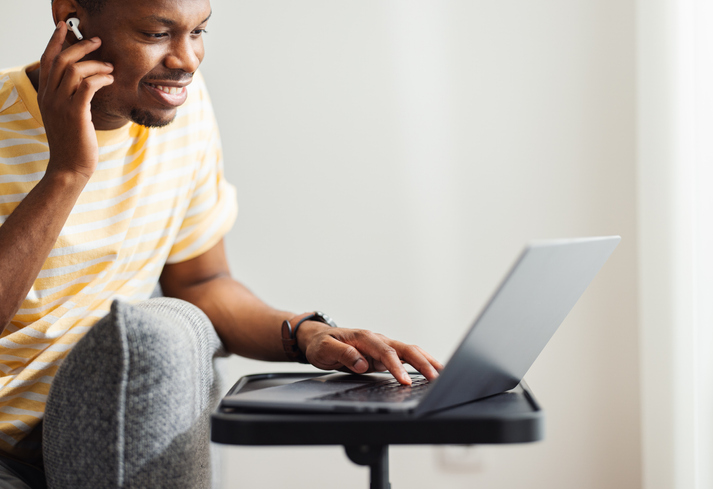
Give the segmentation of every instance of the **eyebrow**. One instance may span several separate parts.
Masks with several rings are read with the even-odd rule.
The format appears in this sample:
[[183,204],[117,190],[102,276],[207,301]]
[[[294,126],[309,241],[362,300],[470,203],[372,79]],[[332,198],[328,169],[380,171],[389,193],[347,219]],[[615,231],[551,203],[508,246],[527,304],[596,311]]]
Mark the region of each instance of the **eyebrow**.
[[[173,26],[177,24],[175,20],[163,17],[156,15],[151,15],[146,17],[141,20],[148,20],[163,24],[167,26]],[[204,23],[208,21],[212,15],[212,9],[211,12],[207,18],[202,21],[199,25]]]

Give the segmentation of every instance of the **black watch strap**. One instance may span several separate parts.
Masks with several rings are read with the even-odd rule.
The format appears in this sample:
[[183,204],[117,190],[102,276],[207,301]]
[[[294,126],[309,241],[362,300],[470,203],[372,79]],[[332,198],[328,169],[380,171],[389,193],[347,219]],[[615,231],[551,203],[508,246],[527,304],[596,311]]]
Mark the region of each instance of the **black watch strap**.
[[282,328],[281,332],[282,338],[283,348],[287,357],[291,361],[296,361],[300,363],[308,364],[309,363],[304,353],[300,349],[297,343],[297,332],[302,323],[306,321],[317,321],[328,325],[331,327],[337,327],[336,323],[327,315],[318,311],[297,316],[291,319],[295,322],[294,327],[289,320],[285,320],[282,324]]

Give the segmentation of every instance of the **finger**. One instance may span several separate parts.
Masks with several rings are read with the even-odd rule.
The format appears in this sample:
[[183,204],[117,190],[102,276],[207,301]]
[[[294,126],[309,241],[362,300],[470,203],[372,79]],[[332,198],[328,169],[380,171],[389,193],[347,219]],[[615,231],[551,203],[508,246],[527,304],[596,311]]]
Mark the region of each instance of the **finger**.
[[385,337],[366,331],[357,331],[353,339],[347,341],[356,347],[361,354],[372,358],[375,362],[379,362],[402,384],[411,385],[411,379],[402,364],[396,349],[386,343]]
[[327,336],[320,342],[318,351],[312,352],[309,350],[306,352],[311,363],[318,368],[338,370],[343,366],[351,371],[358,373],[366,373],[369,369],[369,363],[359,352],[355,347],[339,340],[331,336]]
[[89,106],[94,95],[98,90],[113,83],[114,79],[112,75],[108,74],[97,74],[86,78],[81,82],[73,99],[81,106]]
[[378,372],[382,372],[387,370],[386,366],[382,363],[379,361],[376,360],[372,361],[372,366],[373,370]]
[[52,61],[47,81],[47,90],[56,90],[59,86],[63,78],[68,67],[78,62],[87,55],[100,47],[101,41],[97,36],[90,39],[81,41],[58,54]]
[[83,80],[92,76],[99,74],[109,74],[114,70],[111,64],[99,61],[85,61],[73,64],[68,67],[62,80],[57,92],[60,98],[68,98],[74,95]]
[[408,345],[390,340],[388,340],[393,346],[400,358],[412,366],[429,380],[429,381],[434,380],[438,377],[438,372],[435,367],[422,352],[420,348],[414,345]]
[[345,343],[333,338],[329,338],[333,341],[328,342],[332,348],[334,348],[336,354],[335,356],[338,362],[356,373],[366,373],[370,367],[369,363],[354,346]]
[[46,87],[51,67],[54,60],[62,51],[63,44],[66,38],[67,30],[66,24],[61,20],[57,25],[40,60],[40,69],[39,86]]
[[412,345],[416,348],[420,351],[420,352],[439,373],[440,373],[444,368],[443,364],[442,364],[431,355],[427,352],[418,346],[414,345]]

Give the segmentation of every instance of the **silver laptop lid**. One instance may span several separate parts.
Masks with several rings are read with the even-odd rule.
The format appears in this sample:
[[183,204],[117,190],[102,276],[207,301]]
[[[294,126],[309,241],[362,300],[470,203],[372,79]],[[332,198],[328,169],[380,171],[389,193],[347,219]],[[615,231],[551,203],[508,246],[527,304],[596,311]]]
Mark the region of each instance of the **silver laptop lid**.
[[519,383],[570,311],[621,240],[618,236],[531,243],[524,251],[476,320],[436,381],[416,408],[416,414],[429,412],[512,389]]

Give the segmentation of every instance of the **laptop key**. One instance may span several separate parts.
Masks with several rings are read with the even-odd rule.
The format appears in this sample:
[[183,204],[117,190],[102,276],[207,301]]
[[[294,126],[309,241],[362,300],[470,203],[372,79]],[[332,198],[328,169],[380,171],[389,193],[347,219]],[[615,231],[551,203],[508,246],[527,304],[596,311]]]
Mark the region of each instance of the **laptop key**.
[[402,385],[395,379],[365,385],[315,398],[312,400],[321,401],[391,402],[403,402],[419,398],[424,395],[430,383],[424,378],[412,379],[412,385]]

